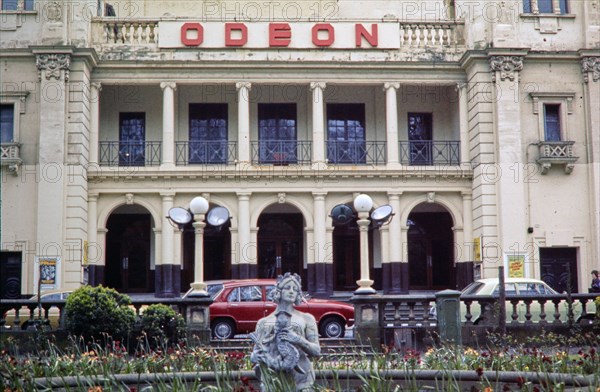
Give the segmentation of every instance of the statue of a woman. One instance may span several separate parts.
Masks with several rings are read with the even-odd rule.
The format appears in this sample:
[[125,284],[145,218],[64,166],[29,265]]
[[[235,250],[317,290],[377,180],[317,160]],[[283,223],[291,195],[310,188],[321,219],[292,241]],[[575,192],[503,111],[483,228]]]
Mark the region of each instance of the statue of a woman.
[[[275,371],[290,377],[295,383],[297,391],[311,391],[315,380],[315,374],[309,358],[321,355],[316,321],[312,315],[297,310],[292,306],[300,304],[302,300],[301,280],[300,275],[287,273],[277,278],[277,284],[273,292],[273,301],[278,304],[275,312],[270,315],[259,320],[255,331],[251,336],[255,344],[250,360],[260,368],[261,364]],[[263,391],[268,390],[263,381],[262,386]]]

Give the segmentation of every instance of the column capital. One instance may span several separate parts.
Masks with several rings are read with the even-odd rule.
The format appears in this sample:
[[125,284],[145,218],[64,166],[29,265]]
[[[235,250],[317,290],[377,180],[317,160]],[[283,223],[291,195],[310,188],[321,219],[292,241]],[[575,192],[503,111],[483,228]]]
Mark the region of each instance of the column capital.
[[171,199],[172,200],[174,198],[175,194],[175,192],[159,192],[160,195],[163,200],[163,201]]
[[403,193],[403,191],[388,191],[387,194],[389,199],[394,199],[392,198],[398,199]]
[[99,93],[102,89],[102,83],[100,82],[91,82],[90,84],[91,88],[96,89]]
[[497,74],[501,75],[499,80],[503,81],[507,79],[514,81],[516,78],[518,82],[519,73],[523,68],[524,55],[492,55],[488,57],[490,68],[492,72],[492,81],[496,82]]
[[460,191],[461,195],[463,198],[464,199],[472,199],[472,191]]
[[252,86],[252,83],[250,82],[244,81],[242,82],[236,82],[235,87],[236,85],[236,89],[238,92],[243,89],[250,90]]
[[458,91],[463,90],[461,89],[467,88],[468,84],[467,82],[457,82],[455,86],[455,90]]
[[45,71],[45,77],[47,81],[53,78],[57,80],[61,80],[62,71],[64,71],[64,82],[69,80],[71,64],[71,54],[67,53],[44,53],[42,54],[36,54],[36,66],[38,70],[38,80],[42,81],[42,71]]
[[252,193],[250,192],[236,192],[236,194],[239,200],[249,200],[250,197]]
[[383,86],[383,90],[386,91],[390,89],[398,90],[400,87],[400,83],[398,82],[385,82]]
[[324,90],[326,87],[326,82],[311,82],[310,85],[310,90],[313,91],[318,88],[321,90]]
[[167,88],[169,88],[175,91],[177,87],[176,83],[172,81],[168,81],[170,82],[162,82],[161,81],[160,86],[163,91]]
[[592,73],[592,82],[598,82],[600,79],[600,56],[587,56],[581,58],[581,69],[583,74],[584,82],[589,84],[589,74]]
[[312,193],[314,200],[324,200],[327,195],[327,192],[322,192],[316,191],[318,192],[312,192]]
[[96,202],[99,196],[99,193],[95,192],[91,192],[89,193],[88,194],[88,202]]

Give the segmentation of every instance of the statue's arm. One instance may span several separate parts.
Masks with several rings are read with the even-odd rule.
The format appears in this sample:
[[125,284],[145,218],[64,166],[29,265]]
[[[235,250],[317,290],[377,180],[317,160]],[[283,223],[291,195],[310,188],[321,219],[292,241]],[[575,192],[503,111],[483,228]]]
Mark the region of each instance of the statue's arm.
[[321,352],[320,347],[318,336],[318,330],[316,321],[313,316],[309,314],[305,314],[305,320],[306,324],[305,329],[305,337],[300,340],[299,344],[300,348],[310,356],[320,356]]

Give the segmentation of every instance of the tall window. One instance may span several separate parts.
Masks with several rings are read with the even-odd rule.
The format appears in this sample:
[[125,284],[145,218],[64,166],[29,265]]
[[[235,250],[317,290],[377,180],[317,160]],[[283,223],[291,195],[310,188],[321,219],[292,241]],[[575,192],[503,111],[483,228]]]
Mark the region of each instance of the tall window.
[[408,113],[408,128],[410,163],[410,165],[432,165],[433,155],[432,151],[433,147],[432,134],[432,113]]
[[[18,6],[19,0],[0,0],[1,6],[1,10],[11,11],[18,10]],[[33,10],[33,4],[34,0],[24,0],[23,3],[23,10],[27,10],[29,11]]]
[[561,141],[560,113],[560,104],[544,104],[544,115],[545,137],[545,141]]
[[143,166],[145,163],[145,112],[122,112],[120,115],[119,150],[119,166]]
[[[524,13],[533,13],[536,6],[539,13],[544,13],[542,14],[554,13],[553,4],[553,0],[523,0]],[[559,0],[560,14],[565,14],[569,13],[567,0]]]
[[209,104],[189,104],[189,163],[227,163],[228,153],[228,105],[225,103],[213,103]]
[[259,143],[258,150],[260,163],[287,164],[297,162],[297,112],[295,103],[283,104],[258,104],[259,138]]
[[10,143],[14,141],[14,104],[0,104],[0,123],[1,143]]
[[327,130],[328,134],[327,149],[327,159],[332,163],[365,164],[367,152],[366,147],[365,108],[365,104],[327,104]]

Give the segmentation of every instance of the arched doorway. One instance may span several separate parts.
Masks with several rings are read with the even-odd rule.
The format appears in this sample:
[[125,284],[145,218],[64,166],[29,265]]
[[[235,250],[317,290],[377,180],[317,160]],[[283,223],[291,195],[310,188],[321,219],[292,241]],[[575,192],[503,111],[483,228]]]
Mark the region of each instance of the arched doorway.
[[263,211],[258,220],[258,278],[274,278],[280,274],[287,272],[297,273],[302,277],[303,285],[307,282],[304,266],[303,248],[304,244],[303,234],[304,228],[304,220],[302,214],[294,207],[288,204],[279,204],[270,206]]
[[142,293],[154,291],[154,274],[151,268],[151,263],[153,236],[152,229],[154,225],[151,215],[146,208],[138,205],[123,205],[113,211],[107,221],[106,250],[106,262],[105,285],[126,293]]
[[[231,235],[230,231],[231,223],[229,221],[222,226],[216,227],[206,223],[203,236],[204,274],[204,281],[231,279]],[[183,257],[181,281],[181,286],[184,291],[188,289],[194,280],[194,272],[195,234],[192,221],[183,228]],[[218,206],[210,204],[210,209]]]
[[452,215],[442,206],[434,203],[421,203],[414,208],[409,215],[407,223],[408,231],[409,289],[418,290],[437,290],[455,287],[454,257],[453,246],[454,240]]

